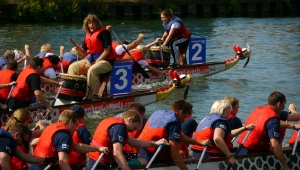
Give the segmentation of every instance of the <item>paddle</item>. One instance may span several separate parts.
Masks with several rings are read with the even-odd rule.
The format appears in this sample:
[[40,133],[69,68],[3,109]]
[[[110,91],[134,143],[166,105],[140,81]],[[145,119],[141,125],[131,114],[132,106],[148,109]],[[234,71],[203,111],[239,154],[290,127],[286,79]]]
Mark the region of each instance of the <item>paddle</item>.
[[[249,130],[244,138],[238,148],[234,155],[235,159],[237,157],[239,153],[243,146],[243,145],[250,134],[251,132],[251,130]],[[226,169],[226,170],[230,170],[232,166],[232,165],[230,162],[228,166]]]
[[160,54],[162,62],[163,69],[165,69],[164,63],[163,52],[161,46],[161,42],[159,42],[160,50]]
[[184,99],[186,99],[188,94],[188,92],[190,85],[186,88],[186,89],[184,93]]
[[207,150],[207,146],[205,146],[200,158],[198,162],[198,164],[196,168],[196,170],[198,170],[203,159],[206,151]]
[[103,151],[100,155],[91,169],[91,170],[95,170],[96,167],[104,155]]
[[[141,66],[138,62],[133,59],[134,65],[139,72],[141,73],[144,78],[149,79],[150,77],[147,73]],[[123,44],[116,34],[115,35],[114,31],[111,30],[111,31],[117,39],[122,46],[126,52],[127,54],[131,56],[130,52],[129,52],[125,46]]]
[[291,157],[291,162],[294,157],[297,146],[300,134],[300,130],[298,130],[298,132],[294,145]]
[[156,151],[151,159],[147,165],[144,170],[148,170],[148,169],[156,157],[158,153],[159,153],[163,146],[164,145],[159,145],[158,149]]
[[25,59],[24,64],[24,70],[26,67],[27,63],[27,59]]
[[[59,89],[51,105],[51,107],[53,107],[55,103],[62,88],[62,84],[59,88]],[[47,115],[45,116],[45,120],[49,120],[50,118],[50,114],[53,112],[47,112]]]
[[54,163],[50,163],[49,165],[44,168],[44,170],[46,170],[50,169],[53,164]]
[[6,100],[5,103],[7,105],[11,95],[12,91],[13,90],[15,85],[12,85]]

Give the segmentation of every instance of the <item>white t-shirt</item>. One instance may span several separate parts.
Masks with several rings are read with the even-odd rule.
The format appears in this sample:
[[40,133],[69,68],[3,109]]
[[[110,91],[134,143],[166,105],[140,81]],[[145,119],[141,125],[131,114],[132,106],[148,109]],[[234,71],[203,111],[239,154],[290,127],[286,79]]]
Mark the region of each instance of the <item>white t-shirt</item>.
[[56,78],[56,73],[54,69],[55,68],[47,68],[44,72],[44,74],[47,78],[52,79]]
[[123,46],[122,45],[118,45],[115,49],[115,51],[117,55],[121,55],[126,52],[124,48],[123,47],[124,46],[127,50],[127,45],[125,44],[123,44]]
[[182,25],[178,22],[174,22],[171,26],[171,28],[179,29],[181,26]]
[[144,67],[148,65],[149,65],[146,60],[139,60],[138,63],[143,67]]

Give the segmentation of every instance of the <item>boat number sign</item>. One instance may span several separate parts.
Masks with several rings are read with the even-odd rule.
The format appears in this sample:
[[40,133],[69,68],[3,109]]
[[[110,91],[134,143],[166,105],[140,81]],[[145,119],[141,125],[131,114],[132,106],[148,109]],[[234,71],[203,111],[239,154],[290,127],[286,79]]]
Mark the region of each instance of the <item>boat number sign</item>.
[[132,62],[115,62],[112,70],[110,76],[111,80],[110,81],[110,94],[114,94],[125,93],[131,92],[131,88],[132,88],[131,84],[132,80]]
[[206,62],[206,38],[202,37],[200,38],[191,38],[189,44],[189,64],[198,63]]

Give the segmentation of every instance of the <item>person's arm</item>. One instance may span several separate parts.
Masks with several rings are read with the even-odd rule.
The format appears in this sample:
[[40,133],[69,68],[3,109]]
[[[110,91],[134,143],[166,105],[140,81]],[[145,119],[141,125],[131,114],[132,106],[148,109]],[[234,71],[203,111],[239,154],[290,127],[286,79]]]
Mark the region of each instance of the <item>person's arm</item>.
[[104,51],[100,56],[95,62],[98,62],[105,59],[109,56],[110,52],[110,47],[106,48],[105,47]]
[[69,164],[68,163],[68,154],[64,152],[58,152],[58,157],[59,157],[58,161],[60,169],[67,170],[71,170],[71,168]]
[[127,45],[127,47],[128,51],[129,51],[137,47],[140,43],[144,37],[144,34],[140,33],[137,39],[135,40],[131,43]]
[[159,38],[156,39],[156,40],[144,46],[146,47],[144,48],[151,49],[149,48],[160,41],[162,40]]
[[75,147],[74,149],[76,152],[83,153],[93,152],[100,151],[98,152],[108,153],[107,150],[108,152],[108,148],[106,147],[93,146],[84,144],[82,143],[74,143]]
[[174,34],[176,29],[175,28],[171,28],[169,33],[163,43],[162,46],[166,46],[171,39],[173,35]]
[[58,82],[54,80],[52,80],[48,78],[44,77],[40,77],[41,79],[41,83],[46,84],[54,85],[55,86],[59,86],[64,85],[65,82],[63,81]]
[[25,162],[34,164],[37,163],[42,163],[44,162],[44,158],[40,157],[32,156],[34,155],[24,153],[24,152],[17,148],[15,148],[15,156],[21,160]]
[[4,152],[0,152],[0,169],[7,170],[11,170],[10,163],[11,158],[8,154]]
[[197,145],[202,146],[211,144],[210,143],[210,141],[208,140],[200,141],[200,142],[185,135],[186,134],[181,133],[180,139],[180,143],[181,142],[188,144]]
[[288,108],[288,109],[291,113],[288,115],[287,120],[288,121],[298,121],[299,119],[299,115],[296,109],[297,108],[294,104],[290,104]]
[[168,141],[167,143],[166,139],[163,138],[157,141],[152,141],[154,142],[150,141],[138,140],[135,138],[131,138],[133,137],[128,136],[128,144],[133,147],[138,148],[145,148],[153,146],[158,146],[164,144],[164,145],[168,145]]
[[173,140],[169,140],[170,148],[171,152],[171,156],[173,160],[177,167],[178,167],[182,170],[188,170],[188,168],[185,164],[179,152],[179,143],[177,141]]
[[62,59],[62,57],[64,53],[65,47],[64,46],[60,46],[60,54],[59,57],[61,61]]
[[3,88],[11,87],[11,86],[16,84],[16,82],[14,80],[13,82],[5,84],[0,84],[0,89]]
[[41,102],[48,110],[50,112],[54,111],[53,110],[52,106],[51,108],[50,106],[46,100],[43,94],[40,90],[34,90],[34,94],[35,94],[37,100]]
[[277,139],[272,138],[271,140],[270,138],[271,150],[272,150],[274,154],[281,163],[283,165],[284,169],[285,170],[289,169],[289,168],[286,161],[280,145]]
[[165,74],[168,72],[165,70],[160,70],[156,68],[149,65],[148,65],[144,67],[148,69],[152,72],[154,72],[160,74]]
[[236,137],[239,135],[243,132],[247,130],[252,130],[256,127],[255,126],[254,124],[249,124],[251,125],[244,126],[237,129],[231,130],[231,135],[230,136],[231,138]]
[[232,155],[226,144],[224,140],[225,133],[224,129],[220,128],[215,128],[213,138],[213,140],[216,146],[225,154],[226,158],[229,158],[229,162],[232,164],[235,164],[236,160]]
[[169,34],[165,31],[163,35],[160,39],[163,43],[166,39],[168,35]]
[[123,146],[124,145],[118,142],[114,142],[116,143],[113,143],[113,154],[114,158],[118,165],[122,170],[130,170],[130,169],[125,158],[122,150]]

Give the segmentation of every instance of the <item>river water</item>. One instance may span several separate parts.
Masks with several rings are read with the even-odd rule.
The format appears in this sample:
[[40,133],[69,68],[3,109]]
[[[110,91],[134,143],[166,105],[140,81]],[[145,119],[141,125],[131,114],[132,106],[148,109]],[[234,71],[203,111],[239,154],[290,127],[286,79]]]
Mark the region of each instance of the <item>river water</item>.
[[[211,106],[215,100],[221,99],[229,95],[234,96],[240,100],[240,107],[238,116],[244,122],[253,109],[260,105],[266,105],[268,96],[272,91],[279,91],[285,94],[287,98],[286,110],[290,102],[300,106],[300,69],[299,65],[300,61],[300,18],[211,18],[207,19],[191,18],[185,18],[184,21],[189,29],[192,33],[192,37],[206,37],[207,41],[206,48],[207,61],[221,61],[225,59],[233,57],[234,53],[232,49],[233,44],[243,45],[243,40],[241,36],[247,38],[252,51],[251,59],[245,70],[243,67],[245,61],[241,61],[235,66],[229,70],[206,78],[195,79],[191,84],[187,100],[194,105],[194,117],[199,121],[209,113]],[[72,45],[69,40],[69,36],[78,43],[83,40],[84,34],[81,30],[82,22],[76,22],[74,23],[22,24],[4,24],[0,25],[0,53],[4,53],[8,49],[18,49],[23,50],[25,44],[31,45],[31,56],[36,55],[39,51],[41,45],[45,43],[52,44],[54,53],[59,54],[59,49],[60,45],[64,45],[67,51],[71,49]],[[130,41],[134,40],[141,31],[146,36],[142,42],[144,44],[152,42],[156,37],[160,37],[163,33],[163,28],[159,19],[153,20],[134,21],[126,20],[104,21],[103,25],[111,24],[115,33],[122,39],[126,39]],[[169,109],[171,105],[175,100],[183,98],[184,89],[179,89],[167,99],[150,105],[146,106],[146,112],[148,115],[159,109]],[[93,131],[101,118],[97,119],[87,119],[87,123],[90,130]],[[293,130],[287,130],[286,140],[291,136]],[[116,41],[115,36],[112,40]]]

